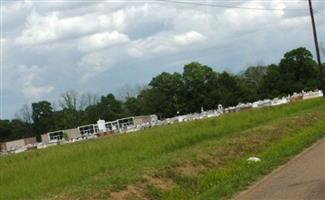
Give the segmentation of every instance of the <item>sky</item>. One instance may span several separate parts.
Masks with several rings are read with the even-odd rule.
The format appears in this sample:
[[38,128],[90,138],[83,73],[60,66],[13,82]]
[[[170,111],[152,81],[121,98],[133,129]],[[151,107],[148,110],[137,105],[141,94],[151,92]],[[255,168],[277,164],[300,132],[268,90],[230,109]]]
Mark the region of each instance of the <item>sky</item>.
[[[23,105],[42,100],[57,102],[61,94],[69,90],[74,90],[80,93],[95,93],[101,95],[112,93],[117,94],[124,87],[133,87],[149,83],[152,78],[162,72],[181,72],[185,64],[195,61],[205,64],[220,72],[224,70],[234,73],[238,73],[250,65],[278,63],[286,51],[303,46],[315,53],[307,0],[286,0],[204,1],[195,1],[196,3],[217,5],[221,7],[176,3],[172,1],[99,1],[46,0],[5,1],[1,0],[1,78],[0,119],[12,119]],[[321,59],[325,61],[325,0],[313,1],[319,42],[323,50]],[[242,7],[251,9],[241,9],[233,7]]]

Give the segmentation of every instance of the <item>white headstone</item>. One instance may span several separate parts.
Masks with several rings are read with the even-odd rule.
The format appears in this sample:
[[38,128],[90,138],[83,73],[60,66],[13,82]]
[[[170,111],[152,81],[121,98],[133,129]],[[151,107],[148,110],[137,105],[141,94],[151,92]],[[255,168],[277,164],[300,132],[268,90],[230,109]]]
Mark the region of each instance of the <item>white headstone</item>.
[[106,132],[105,120],[98,119],[100,120],[97,121],[98,128],[100,132]]
[[220,103],[218,106],[218,111],[219,113],[223,113],[223,109],[224,110],[222,105]]

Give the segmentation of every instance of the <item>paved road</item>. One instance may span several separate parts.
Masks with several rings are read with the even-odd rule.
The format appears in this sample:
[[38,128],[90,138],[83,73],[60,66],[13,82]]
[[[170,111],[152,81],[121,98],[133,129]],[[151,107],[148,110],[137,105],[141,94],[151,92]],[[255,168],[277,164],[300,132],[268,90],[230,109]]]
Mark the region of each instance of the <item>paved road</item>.
[[316,144],[299,155],[284,166],[278,169],[247,190],[235,197],[235,200],[325,200],[325,137]]

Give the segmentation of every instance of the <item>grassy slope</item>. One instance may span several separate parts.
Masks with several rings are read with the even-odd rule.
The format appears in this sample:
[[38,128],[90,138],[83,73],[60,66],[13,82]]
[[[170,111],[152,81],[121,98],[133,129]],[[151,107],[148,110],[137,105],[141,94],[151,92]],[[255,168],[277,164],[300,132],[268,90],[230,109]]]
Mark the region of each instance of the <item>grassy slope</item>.
[[[241,188],[269,171],[319,138],[324,136],[325,124],[325,100],[317,99],[278,107],[261,109],[231,114],[216,118],[157,128],[149,129],[141,132],[66,145],[0,158],[0,199],[11,199],[32,198],[36,199],[51,198],[64,199],[89,198],[105,198],[109,196],[125,198],[130,197],[160,199],[211,199],[228,197]],[[260,164],[250,165],[245,160],[252,155],[257,155],[263,160]]]

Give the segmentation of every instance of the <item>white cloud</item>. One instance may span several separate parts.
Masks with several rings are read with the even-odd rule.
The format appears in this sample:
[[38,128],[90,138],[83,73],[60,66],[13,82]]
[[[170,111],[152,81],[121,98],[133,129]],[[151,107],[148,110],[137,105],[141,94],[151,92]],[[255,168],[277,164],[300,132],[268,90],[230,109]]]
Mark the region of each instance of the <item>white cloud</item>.
[[15,1],[8,3],[10,1],[5,2],[7,1],[1,3],[2,9],[2,15],[4,18],[3,22],[5,23],[9,20],[10,21],[14,19],[18,16],[24,13],[24,11],[29,10],[31,7],[32,9],[32,2],[28,1]]
[[[123,32],[128,31],[127,35],[129,33],[133,34],[136,28],[140,24],[144,24],[145,27],[158,21],[164,21],[164,17],[171,17],[171,16],[160,14],[156,15],[160,7],[156,5],[150,6],[150,10],[148,4],[138,4],[127,6],[118,7],[117,5],[111,6],[107,3],[99,4],[97,5],[98,11],[91,12],[73,16],[65,15],[69,11],[64,10],[47,12],[41,14],[36,8],[43,8],[42,6],[36,7],[36,5],[27,18],[24,28],[16,39],[16,43],[22,45],[36,45],[44,43],[56,42],[57,40],[66,39],[75,39],[79,37],[83,37],[85,35],[106,32]],[[115,8],[116,10],[111,10],[111,7]],[[136,32],[140,32],[143,30],[136,30]],[[106,11],[110,9],[110,13]]]
[[135,46],[133,47],[131,47],[127,49],[128,54],[133,57],[140,57],[144,55],[144,54],[140,49]]
[[42,69],[38,66],[34,65],[34,66],[29,67],[25,65],[20,65],[17,67],[18,72],[17,83],[16,81],[17,86],[21,88],[21,90],[25,97],[33,99],[37,99],[43,97],[48,94],[52,92],[54,90],[54,86],[41,84],[35,84],[35,81],[38,79],[42,72]]
[[168,32],[163,32],[150,37],[133,41],[128,45],[127,50],[128,55],[134,57],[140,57],[144,56],[149,57],[155,55],[167,55],[175,53],[185,49],[187,45],[191,45],[195,43],[199,43],[207,39],[207,37],[196,31],[189,31],[182,34],[176,34],[172,31]]
[[58,29],[59,31],[58,22],[58,13],[56,12],[42,18],[37,12],[33,11],[29,17],[28,18],[26,24],[26,29],[22,32],[21,36],[16,39],[16,43],[21,44],[38,44],[40,43],[52,41],[58,38]]
[[177,47],[173,43],[172,38],[172,34],[170,33],[161,33],[163,34],[158,34],[153,36],[142,39],[140,39],[133,41],[128,45],[127,50],[128,55],[134,57],[143,57],[141,56],[149,57],[153,55],[154,54],[165,54],[172,53],[176,51],[177,51]]
[[23,86],[23,92],[25,96],[30,98],[37,99],[41,97],[45,96],[45,94],[47,94],[51,93],[54,89],[54,87],[52,86],[36,86],[29,82],[26,82]]
[[184,34],[174,36],[174,38],[175,42],[180,44],[185,45],[201,41],[206,39],[207,38],[203,35],[195,31],[191,31],[189,32],[188,32]]
[[103,73],[108,70],[112,68],[113,65],[114,67],[115,62],[114,60],[109,58],[106,51],[97,51],[99,52],[91,53],[87,54],[81,58],[77,65],[77,73],[80,74],[80,81],[84,83],[88,81],[92,78],[99,74]]
[[100,31],[106,29],[115,29],[119,30],[119,27],[123,25],[123,21],[121,21],[121,17],[118,16],[118,14],[108,15],[99,15],[96,13],[90,14],[86,14],[81,16],[69,17],[63,17],[61,12],[52,12],[45,16],[41,16],[38,12],[34,11],[29,15],[26,22],[25,27],[20,36],[16,39],[16,43],[24,45],[29,45],[40,44],[44,43],[51,42],[68,37],[79,36],[83,34],[87,34]]
[[310,22],[309,16],[301,16],[303,17],[298,17],[294,18],[284,19],[280,22],[278,26],[282,28],[284,30],[295,30],[295,27],[298,27],[302,25],[306,24]]
[[102,72],[108,69],[108,64],[112,64],[112,60],[111,60],[101,52],[96,52],[98,53],[93,53],[85,55],[79,62],[78,65],[81,69],[94,72]]
[[122,33],[116,32],[118,31],[115,31],[111,32],[106,32],[98,33],[88,36],[86,36],[80,39],[78,46],[79,46],[78,49],[84,52],[89,52],[98,50],[112,46],[118,44],[126,43],[126,42],[130,41],[129,37],[126,35]]

